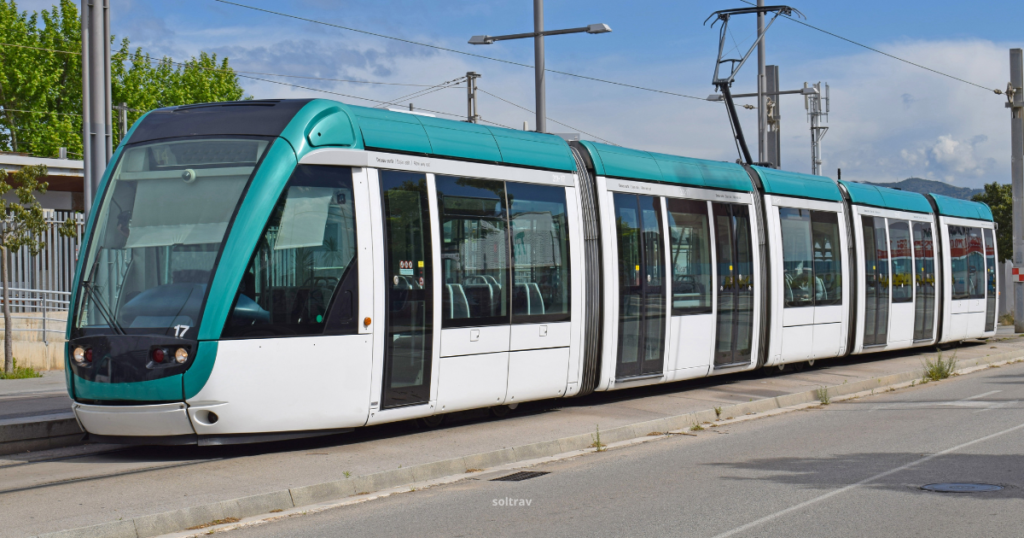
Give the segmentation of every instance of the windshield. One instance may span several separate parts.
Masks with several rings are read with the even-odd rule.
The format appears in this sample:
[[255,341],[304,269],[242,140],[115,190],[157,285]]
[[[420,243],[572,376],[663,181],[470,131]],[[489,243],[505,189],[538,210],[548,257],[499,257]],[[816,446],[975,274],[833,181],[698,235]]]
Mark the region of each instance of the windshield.
[[125,150],[112,176],[97,217],[81,279],[79,306],[75,322],[76,336],[99,334],[159,334],[195,339],[202,307],[228,227],[245,188],[269,140],[230,138],[167,141],[130,147]]

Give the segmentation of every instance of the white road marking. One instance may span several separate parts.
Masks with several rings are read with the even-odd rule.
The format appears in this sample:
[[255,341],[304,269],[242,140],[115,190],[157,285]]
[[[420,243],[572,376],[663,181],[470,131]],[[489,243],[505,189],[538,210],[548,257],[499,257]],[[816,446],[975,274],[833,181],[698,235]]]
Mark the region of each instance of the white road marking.
[[969,397],[962,400],[960,401],[966,401],[973,400],[981,398],[1001,392],[1001,390],[995,390],[988,392]]
[[756,520],[716,536],[713,538],[725,538],[747,530],[790,513],[877,480],[910,468],[930,460],[970,446],[979,443],[1019,430],[1024,429],[1024,423],[1014,427],[976,439],[924,457],[904,465],[875,475],[868,478],[795,505]]
[[927,408],[932,406],[975,407],[982,407],[986,408],[999,407],[1003,406],[1007,402],[975,401],[975,400],[1001,392],[1000,389],[991,391],[955,401],[937,402],[898,402],[890,404],[883,404],[870,409],[869,412],[880,410],[893,410],[917,408]]

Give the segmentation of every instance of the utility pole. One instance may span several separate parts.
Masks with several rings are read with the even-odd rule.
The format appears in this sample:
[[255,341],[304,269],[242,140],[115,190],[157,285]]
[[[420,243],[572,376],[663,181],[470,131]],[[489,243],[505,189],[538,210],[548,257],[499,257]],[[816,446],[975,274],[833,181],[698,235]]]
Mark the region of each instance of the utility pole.
[[85,215],[88,215],[100,181],[112,154],[111,117],[109,0],[82,0],[81,5],[83,101],[83,195]]
[[474,72],[468,72],[466,76],[467,82],[467,122],[472,123],[478,123],[480,118],[477,105],[476,80],[480,75]]
[[764,12],[760,10],[764,5],[764,0],[757,0],[757,6],[759,10],[757,14],[757,35],[761,37],[758,46],[757,54],[758,68],[757,82],[758,104],[757,103],[759,141],[758,152],[758,162],[765,162],[770,160],[766,154],[766,129],[767,123],[765,95],[766,83],[765,85],[766,58],[764,28]]
[[768,64],[765,75],[766,88],[765,95],[765,116],[767,125],[766,156],[765,161],[770,163],[777,169],[781,168],[780,128],[781,113],[780,115],[779,75],[778,66]]
[[[817,91],[805,96],[805,106],[811,126],[812,170],[812,175],[821,175],[822,161],[821,156],[821,142],[829,128],[820,124],[822,119],[827,120],[830,109],[829,86],[825,84],[825,95],[821,94],[821,81],[812,86]],[[807,82],[803,86],[807,88]]]
[[546,132],[546,106],[544,37],[543,30],[544,25],[543,20],[543,0],[534,0],[535,60],[536,123],[536,131],[542,133]]
[[[1013,261],[1014,273],[1019,273],[1024,264],[1024,51],[1017,49],[1010,49],[1010,81],[1006,93],[1008,101],[1006,105],[1011,111],[1011,160]],[[1014,324],[1016,333],[1024,332],[1024,283],[1018,275],[1014,275],[1013,289],[1014,303]]]

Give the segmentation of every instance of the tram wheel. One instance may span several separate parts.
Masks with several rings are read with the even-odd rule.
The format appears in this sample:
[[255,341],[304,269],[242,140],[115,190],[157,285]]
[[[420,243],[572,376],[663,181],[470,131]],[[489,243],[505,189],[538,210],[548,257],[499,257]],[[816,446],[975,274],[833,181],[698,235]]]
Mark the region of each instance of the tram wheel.
[[815,360],[809,360],[806,365],[808,366],[806,367],[813,367],[815,363]]
[[489,407],[489,411],[491,415],[497,418],[502,418],[509,415],[510,413],[518,407],[518,403],[506,405]]
[[792,364],[793,371],[798,373],[803,371],[805,368],[807,364],[803,362],[798,362]]

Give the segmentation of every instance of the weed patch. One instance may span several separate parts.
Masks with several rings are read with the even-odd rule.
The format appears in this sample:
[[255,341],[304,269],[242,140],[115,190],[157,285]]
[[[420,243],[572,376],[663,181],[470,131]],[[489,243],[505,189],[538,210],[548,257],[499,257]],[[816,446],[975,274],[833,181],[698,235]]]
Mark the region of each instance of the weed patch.
[[819,387],[817,390],[817,396],[821,405],[830,405],[830,397],[827,387]]
[[692,431],[703,431],[705,428],[699,424],[695,424],[689,429]]
[[42,377],[42,374],[29,367],[19,367],[16,358],[13,361],[13,369],[11,373],[5,373],[1,367],[0,370],[0,379],[21,379]]
[[232,517],[222,519],[214,520],[208,523],[199,525],[192,527],[187,528],[186,530],[197,530],[213,526],[230,523],[237,523],[241,519]]
[[934,361],[925,359],[923,367],[923,380],[932,381],[936,381],[949,378],[956,371],[957,361],[954,355],[948,359],[944,359],[941,350]]

